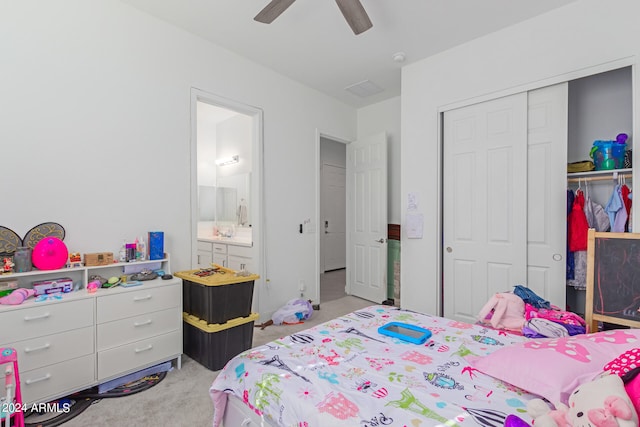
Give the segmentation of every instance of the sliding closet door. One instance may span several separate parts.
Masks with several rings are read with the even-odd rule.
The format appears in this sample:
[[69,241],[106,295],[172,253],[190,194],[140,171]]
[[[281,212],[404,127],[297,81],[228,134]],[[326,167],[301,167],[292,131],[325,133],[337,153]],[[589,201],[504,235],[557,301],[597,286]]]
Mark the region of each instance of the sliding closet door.
[[528,101],[528,221],[527,226],[528,248],[527,252],[528,260],[527,286],[537,294],[563,309],[566,304],[566,258],[566,178],[568,119],[568,83],[563,83],[529,92]]
[[515,284],[526,283],[527,264],[527,93],[522,93],[446,112],[444,116],[443,245],[443,314],[449,318],[473,322],[481,308],[494,293],[512,290]]

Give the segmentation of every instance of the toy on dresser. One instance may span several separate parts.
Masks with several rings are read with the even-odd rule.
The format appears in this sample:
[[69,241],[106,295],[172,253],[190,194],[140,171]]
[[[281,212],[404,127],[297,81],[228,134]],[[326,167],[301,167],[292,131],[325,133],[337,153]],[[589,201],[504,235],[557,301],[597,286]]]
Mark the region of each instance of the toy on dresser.
[[13,425],[16,427],[24,427],[24,416],[22,410],[22,401],[17,357],[17,353],[15,349],[7,347],[8,348],[0,348],[0,365],[3,369],[5,377],[5,391],[4,395],[0,397],[0,425],[2,425],[2,420],[5,419],[5,425],[9,427],[12,417],[14,421]]
[[3,260],[3,268],[2,272],[5,273],[9,273],[13,272],[13,269],[14,265],[15,265],[10,257],[4,257]]
[[0,304],[9,305],[16,305],[20,304],[30,297],[35,295],[36,291],[32,289],[22,288],[18,288],[10,293],[9,295],[0,298]]

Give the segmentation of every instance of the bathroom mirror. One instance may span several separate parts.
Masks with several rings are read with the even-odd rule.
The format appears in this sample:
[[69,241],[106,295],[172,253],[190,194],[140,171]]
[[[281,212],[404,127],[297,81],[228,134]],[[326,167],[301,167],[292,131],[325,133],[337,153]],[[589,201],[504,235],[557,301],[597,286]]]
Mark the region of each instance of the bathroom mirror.
[[197,240],[216,239],[215,230],[225,230],[226,239],[235,237],[226,235],[236,233],[243,243],[252,242],[252,174],[253,132],[254,122],[252,117],[238,112],[202,102],[197,102],[197,142],[196,146],[197,166]]
[[237,212],[238,207],[237,190],[234,188],[217,186],[216,191],[216,216],[215,220],[221,223],[224,222],[236,222]]

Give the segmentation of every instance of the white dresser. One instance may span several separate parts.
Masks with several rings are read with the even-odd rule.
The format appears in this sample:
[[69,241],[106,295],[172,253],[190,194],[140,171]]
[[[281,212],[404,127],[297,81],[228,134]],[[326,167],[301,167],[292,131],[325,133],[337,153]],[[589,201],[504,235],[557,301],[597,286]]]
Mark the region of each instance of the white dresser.
[[[12,347],[17,349],[23,400],[25,404],[49,401],[143,369],[164,362],[175,359],[180,369],[182,349],[182,281],[177,278],[165,280],[158,278],[130,288],[100,289],[91,295],[84,289],[62,295],[62,300],[52,299],[37,303],[33,297],[19,305],[0,305],[0,347]],[[11,278],[19,279],[21,287],[26,287],[31,280],[39,280],[41,275],[55,276],[64,271],[64,276],[101,274],[100,269],[109,274],[122,268],[121,264],[102,267],[86,267],[48,272],[15,273]],[[164,259],[163,268],[168,272],[168,262]]]

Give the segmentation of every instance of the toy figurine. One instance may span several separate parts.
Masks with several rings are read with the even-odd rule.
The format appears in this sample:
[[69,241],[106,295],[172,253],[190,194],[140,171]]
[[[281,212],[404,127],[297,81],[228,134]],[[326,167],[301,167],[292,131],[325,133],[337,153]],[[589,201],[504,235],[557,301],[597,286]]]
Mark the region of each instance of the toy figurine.
[[101,285],[100,281],[99,280],[95,280],[90,282],[89,282],[86,287],[86,288],[89,293],[93,293],[97,292],[97,290]]
[[69,268],[78,267],[82,267],[83,265],[81,259],[81,254],[78,252],[74,252],[69,254]]
[[13,271],[14,264],[11,258],[9,257],[5,257],[3,260],[4,265],[3,269],[3,273],[12,273]]

